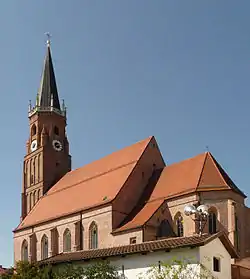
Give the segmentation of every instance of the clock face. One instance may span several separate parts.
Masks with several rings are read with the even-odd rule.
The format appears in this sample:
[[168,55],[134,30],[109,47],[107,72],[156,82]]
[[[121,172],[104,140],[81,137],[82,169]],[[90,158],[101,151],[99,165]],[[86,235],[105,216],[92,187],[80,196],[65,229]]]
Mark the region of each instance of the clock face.
[[34,152],[37,148],[37,140],[33,140],[31,144],[31,148],[30,146],[31,149],[31,152]]
[[58,140],[53,140],[52,144],[53,148],[57,151],[61,151],[63,148],[62,143]]

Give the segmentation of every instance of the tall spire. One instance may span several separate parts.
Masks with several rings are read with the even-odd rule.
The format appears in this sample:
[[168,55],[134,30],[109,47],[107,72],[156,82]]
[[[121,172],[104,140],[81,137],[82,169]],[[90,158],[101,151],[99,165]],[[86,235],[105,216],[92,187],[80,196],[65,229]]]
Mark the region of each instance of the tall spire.
[[57,88],[52,59],[50,47],[50,36],[47,32],[48,39],[47,40],[47,48],[42,75],[40,86],[39,90],[37,95],[36,106],[43,110],[47,110],[49,108],[53,108],[61,111]]

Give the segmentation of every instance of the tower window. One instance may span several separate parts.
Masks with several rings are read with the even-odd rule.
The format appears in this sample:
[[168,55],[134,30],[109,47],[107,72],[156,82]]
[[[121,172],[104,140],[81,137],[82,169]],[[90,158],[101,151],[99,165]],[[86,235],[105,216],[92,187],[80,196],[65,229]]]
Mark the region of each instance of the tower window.
[[36,125],[34,124],[33,123],[31,130],[31,134],[32,136],[36,135],[37,131]]
[[31,176],[31,184],[34,184],[34,177],[32,173]]
[[54,126],[54,133],[55,135],[59,135],[59,128],[56,126]]

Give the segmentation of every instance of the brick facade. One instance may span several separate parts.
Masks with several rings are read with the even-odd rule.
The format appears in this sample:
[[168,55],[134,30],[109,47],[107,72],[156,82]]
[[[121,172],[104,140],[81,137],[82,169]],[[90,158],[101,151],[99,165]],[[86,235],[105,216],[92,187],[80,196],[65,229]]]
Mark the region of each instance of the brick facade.
[[[181,227],[181,233],[185,236],[191,236],[197,233],[197,226],[191,218],[184,215],[184,207],[188,204],[204,203],[210,205],[217,218],[217,230],[223,230],[228,233],[229,238],[242,257],[250,254],[250,241],[247,236],[250,232],[250,211],[244,204],[244,195],[229,178],[209,152],[170,166],[166,167],[154,136],[150,138],[125,149],[121,152],[89,165],[84,169],[79,169],[68,174],[71,168],[71,160],[66,132],[66,109],[60,109],[50,50],[48,45],[43,76],[35,108],[29,112],[30,134],[27,143],[27,153],[24,159],[22,197],[22,221],[14,233],[14,252],[15,262],[27,256],[27,250],[21,251],[25,240],[28,245],[28,259],[32,261],[41,260],[43,253],[48,253],[48,257],[64,251],[64,234],[67,229],[71,244],[71,251],[90,249],[90,243],[94,236],[97,248],[106,248],[115,246],[154,240],[161,236],[167,237],[173,234],[177,235],[177,216]],[[55,140],[61,144],[62,149],[58,150],[52,146]],[[72,197],[72,204],[68,202],[57,207],[57,202],[61,203]],[[42,250],[42,239],[47,239],[46,248]],[[32,151],[31,144],[35,139],[37,147]],[[124,230],[120,229],[130,223],[133,225]],[[58,195],[64,193],[59,201]],[[204,230],[208,232],[208,223]],[[158,233],[164,227],[164,233]],[[31,221],[25,223],[30,216]]]

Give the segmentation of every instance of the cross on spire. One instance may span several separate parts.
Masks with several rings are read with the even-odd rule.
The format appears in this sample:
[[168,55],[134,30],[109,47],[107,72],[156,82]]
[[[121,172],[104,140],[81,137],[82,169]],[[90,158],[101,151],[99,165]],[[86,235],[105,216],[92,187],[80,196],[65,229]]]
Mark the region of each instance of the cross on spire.
[[47,40],[46,43],[47,41],[47,46],[50,47],[51,39],[51,34],[48,32],[45,33],[45,35],[47,36]]

